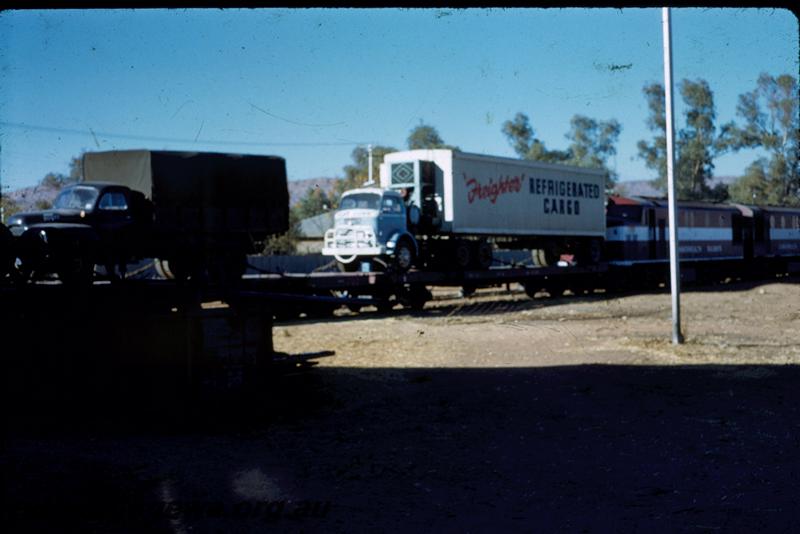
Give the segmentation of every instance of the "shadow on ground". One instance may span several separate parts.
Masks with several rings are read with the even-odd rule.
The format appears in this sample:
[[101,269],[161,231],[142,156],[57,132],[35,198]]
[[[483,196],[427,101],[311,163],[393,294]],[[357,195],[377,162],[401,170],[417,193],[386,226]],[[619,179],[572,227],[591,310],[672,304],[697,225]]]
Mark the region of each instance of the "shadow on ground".
[[[275,380],[258,395],[210,412],[201,409],[191,420],[166,424],[156,413],[129,423],[125,413],[96,420],[63,408],[57,421],[41,416],[34,425],[10,425],[2,456],[4,524],[12,531],[134,531],[253,532],[262,530],[339,532],[372,531],[695,532],[792,532],[800,520],[800,421],[797,366],[620,366],[590,365],[541,368],[466,369],[374,369],[320,368]],[[18,423],[25,399],[4,405]]]

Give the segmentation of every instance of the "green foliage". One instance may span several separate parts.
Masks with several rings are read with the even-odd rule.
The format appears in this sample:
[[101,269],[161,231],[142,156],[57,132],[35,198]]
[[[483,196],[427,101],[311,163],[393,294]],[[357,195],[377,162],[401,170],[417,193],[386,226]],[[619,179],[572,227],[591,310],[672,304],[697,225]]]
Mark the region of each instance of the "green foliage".
[[570,158],[570,153],[556,150],[548,150],[543,142],[535,137],[535,132],[533,128],[530,124],[530,119],[526,114],[519,112],[512,119],[503,123],[502,131],[518,155],[524,159],[539,161],[550,163],[558,163],[563,162]]
[[[675,133],[675,173],[677,197],[682,200],[724,200],[727,196],[726,188],[722,183],[712,188],[708,185],[713,176],[713,159],[718,153],[714,122],[716,117],[712,92],[706,81],[702,80],[695,81],[683,80],[680,85],[680,92],[686,106],[685,117],[686,126]],[[652,184],[665,193],[667,182],[666,125],[664,91],[662,84],[654,83],[645,86],[643,90],[650,112],[646,123],[654,134],[651,143],[643,140],[638,142],[639,156],[645,160],[646,166],[658,172],[658,177]]]
[[6,196],[2,196],[0,199],[0,206],[2,206],[2,210],[4,219],[3,222],[13,215],[22,211],[18,204],[11,199]]
[[296,209],[292,209],[289,213],[289,228],[287,232],[279,235],[270,237],[265,244],[262,255],[290,255],[296,253],[296,246],[300,238],[300,232],[299,227],[301,218],[298,215]]
[[622,127],[616,120],[600,121],[580,115],[573,116],[570,123],[570,130],[565,136],[572,142],[566,151],[549,150],[542,141],[536,138],[528,116],[520,112],[511,120],[503,122],[502,131],[520,158],[550,163],[560,163],[589,168],[601,168],[607,171],[607,189],[613,188],[615,181],[615,174],[608,169],[607,160],[616,153],[615,145]]
[[458,147],[445,144],[435,127],[421,123],[411,131],[407,139],[407,145],[409,150],[422,149],[445,149],[458,150]]
[[657,171],[659,177],[657,181],[660,188],[662,180],[666,180],[667,173],[666,150],[666,128],[664,87],[658,83],[652,83],[642,88],[644,93],[650,113],[646,121],[647,126],[653,133],[653,139],[651,143],[641,140],[637,144],[640,157],[645,160],[645,165],[649,168]]
[[506,137],[519,157],[525,159],[532,159],[527,157],[531,150],[531,145],[535,138],[533,129],[530,125],[528,116],[523,113],[519,112],[512,119],[503,123],[502,132]]
[[332,197],[328,195],[319,187],[310,187],[297,204],[290,209],[289,218],[289,231],[270,238],[266,243],[262,254],[267,255],[288,255],[296,253],[298,243],[301,237],[300,228],[300,223],[304,219],[318,215],[332,209],[333,203]]
[[51,209],[53,205],[51,201],[45,200],[37,200],[35,203],[35,207],[38,211]]
[[70,171],[68,177],[69,183],[77,182],[81,180],[83,175],[83,170],[82,166],[83,160],[83,152],[79,156],[71,158],[69,165]]
[[748,166],[744,175],[730,186],[730,197],[732,201],[749,204],[770,205],[800,206],[800,197],[785,194],[783,181],[774,177],[783,175],[785,169],[774,169],[772,165],[781,165],[780,160],[768,160],[764,158],[760,158]]
[[797,79],[786,74],[775,77],[762,72],[753,91],[740,95],[736,113],[742,119],[742,125],[730,122],[722,126],[718,146],[720,150],[738,151],[745,148],[763,148],[769,155],[769,160],[761,158],[749,166],[745,174],[732,188],[732,198],[742,202],[761,202],[778,205],[800,205],[800,122]]
[[40,181],[40,186],[59,189],[67,185],[78,182],[82,176],[82,163],[83,153],[79,156],[71,158],[69,165],[70,171],[68,175],[50,172]]
[[325,212],[331,209],[333,205],[333,201],[320,187],[310,187],[304,195],[293,209],[300,220],[315,216]]
[[503,122],[502,131],[516,152],[521,158],[549,163],[562,163],[569,159],[571,155],[568,151],[548,150],[543,142],[535,137],[535,132],[530,123],[529,117],[525,113],[518,112],[512,120]]
[[57,174],[50,172],[41,180],[39,185],[43,187],[54,188],[59,188],[63,186],[67,181],[68,177],[62,174]]
[[618,121],[612,119],[608,121],[600,121],[581,115],[574,115],[570,122],[570,131],[566,136],[571,142],[568,152],[570,157],[566,160],[567,164],[581,167],[607,169],[606,189],[612,190],[616,182],[616,173],[608,168],[607,163],[608,158],[616,154],[615,145],[622,128]]

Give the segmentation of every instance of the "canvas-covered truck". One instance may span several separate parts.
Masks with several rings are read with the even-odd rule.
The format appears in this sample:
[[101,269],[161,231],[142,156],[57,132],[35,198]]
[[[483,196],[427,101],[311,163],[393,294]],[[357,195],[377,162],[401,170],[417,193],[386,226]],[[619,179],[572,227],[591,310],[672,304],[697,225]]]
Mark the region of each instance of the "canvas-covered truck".
[[280,157],[213,153],[127,150],[86,153],[83,158],[83,180],[62,190],[50,210],[18,214],[9,219],[9,228],[17,235],[20,268],[25,275],[55,273],[64,281],[86,281],[92,278],[95,265],[104,266],[108,272],[124,271],[126,264],[146,258],[154,258],[159,269],[170,277],[221,280],[239,279],[246,268],[246,255],[260,250],[266,237],[288,230],[288,193],[284,158]]
[[10,273],[15,257],[13,246],[13,237],[11,233],[4,224],[0,223],[0,280]]
[[535,262],[542,266],[555,265],[563,254],[570,254],[579,264],[597,263],[600,259],[605,231],[605,171],[469,153],[447,149],[430,149],[388,153],[380,167],[380,186],[347,191],[342,197],[333,228],[326,233],[323,254],[335,257],[342,270],[356,270],[367,261],[377,261],[404,270],[413,265],[424,268],[449,270],[484,269],[491,265],[494,242],[507,249],[530,249]]

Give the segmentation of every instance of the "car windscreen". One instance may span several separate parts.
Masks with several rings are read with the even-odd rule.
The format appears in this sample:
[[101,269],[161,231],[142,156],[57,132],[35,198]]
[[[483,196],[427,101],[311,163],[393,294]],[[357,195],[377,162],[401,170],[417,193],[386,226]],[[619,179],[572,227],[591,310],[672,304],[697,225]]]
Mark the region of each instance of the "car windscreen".
[[380,199],[380,195],[369,193],[355,193],[357,194],[346,195],[341,201],[339,209],[343,210],[350,209],[366,209],[375,210],[379,209]]
[[76,186],[64,190],[56,198],[53,206],[57,209],[68,209],[89,210],[93,209],[96,200],[98,195],[98,190],[92,187]]

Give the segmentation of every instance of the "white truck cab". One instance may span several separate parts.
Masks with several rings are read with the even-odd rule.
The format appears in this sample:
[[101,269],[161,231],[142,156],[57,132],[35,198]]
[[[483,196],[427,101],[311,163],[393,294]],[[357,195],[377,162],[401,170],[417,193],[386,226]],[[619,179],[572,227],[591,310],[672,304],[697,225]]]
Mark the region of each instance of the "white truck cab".
[[343,194],[339,207],[334,217],[334,227],[326,231],[322,254],[335,257],[344,270],[357,270],[361,260],[383,257],[390,260],[404,270],[410,268],[416,254],[415,240],[408,231],[407,220],[407,211],[402,194],[398,191],[370,187],[350,190]]

